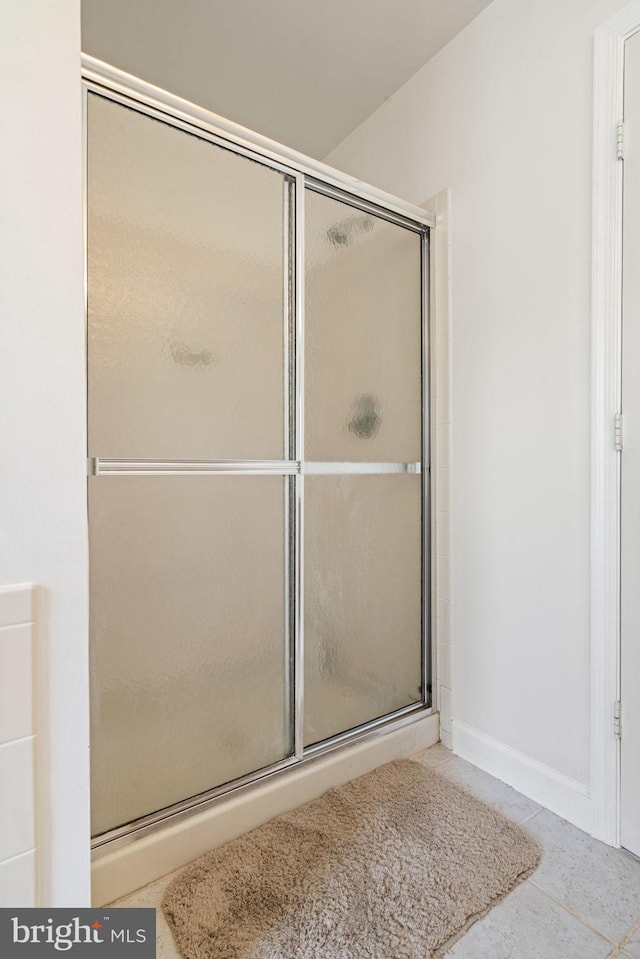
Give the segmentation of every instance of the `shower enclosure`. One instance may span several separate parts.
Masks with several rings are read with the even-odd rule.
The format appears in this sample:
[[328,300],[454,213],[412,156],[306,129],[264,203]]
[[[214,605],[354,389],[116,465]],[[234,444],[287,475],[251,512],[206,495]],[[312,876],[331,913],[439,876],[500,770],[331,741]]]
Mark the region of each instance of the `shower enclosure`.
[[418,209],[411,216],[306,173],[290,161],[248,146],[128,92],[89,80],[85,81],[92,814],[93,842],[101,844],[177,815],[356,738],[410,720],[430,707],[427,322],[428,228]]

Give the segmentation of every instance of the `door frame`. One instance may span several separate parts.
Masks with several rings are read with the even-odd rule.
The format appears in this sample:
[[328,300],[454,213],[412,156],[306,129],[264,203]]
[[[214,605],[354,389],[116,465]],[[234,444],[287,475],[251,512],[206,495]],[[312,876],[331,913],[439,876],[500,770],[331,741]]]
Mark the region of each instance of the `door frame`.
[[626,40],[640,29],[640,0],[634,0],[594,32],[594,93],[592,269],[591,545],[591,761],[592,835],[611,845],[620,847],[620,742],[614,727],[614,709],[620,698],[621,631],[620,624],[621,457],[615,442],[615,417],[621,410],[622,318],[623,135],[618,127],[624,118],[624,61]]

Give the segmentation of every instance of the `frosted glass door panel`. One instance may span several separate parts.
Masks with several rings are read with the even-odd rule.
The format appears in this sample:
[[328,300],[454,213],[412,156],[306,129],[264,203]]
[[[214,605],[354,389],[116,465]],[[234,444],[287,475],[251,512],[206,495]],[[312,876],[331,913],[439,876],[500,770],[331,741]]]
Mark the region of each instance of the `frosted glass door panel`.
[[421,460],[421,239],[417,233],[307,189],[305,219],[306,240],[305,417],[305,455],[308,460],[323,461],[415,462]]
[[90,540],[92,821],[94,835],[192,796],[284,758],[292,751],[289,730],[289,657],[285,646],[283,477],[222,476],[130,477],[90,478],[91,536]]
[[88,330],[90,455],[111,458],[154,459],[284,459],[284,179],[281,174],[206,141],[96,95],[88,95]]
[[368,475],[364,476],[312,476],[305,479],[305,708],[304,733],[307,746],[421,700],[421,478],[417,475]]

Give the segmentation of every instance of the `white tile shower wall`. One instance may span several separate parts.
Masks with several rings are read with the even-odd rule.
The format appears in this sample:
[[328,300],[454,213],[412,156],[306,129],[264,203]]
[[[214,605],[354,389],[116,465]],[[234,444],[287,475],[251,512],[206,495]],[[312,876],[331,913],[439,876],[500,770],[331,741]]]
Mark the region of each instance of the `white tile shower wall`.
[[0,907],[26,907],[36,905],[36,839],[34,789],[36,726],[34,708],[33,590],[29,584],[0,587]]
[[432,344],[431,372],[434,379],[434,404],[432,450],[432,478],[435,506],[433,535],[435,544],[436,571],[434,604],[435,610],[437,698],[440,715],[441,740],[451,749],[452,743],[453,665],[450,628],[452,599],[451,592],[451,415],[451,374],[450,370],[451,344],[450,316],[449,191],[444,190],[424,205],[436,216],[435,245],[433,252],[435,283],[432,304],[434,315],[431,328]]

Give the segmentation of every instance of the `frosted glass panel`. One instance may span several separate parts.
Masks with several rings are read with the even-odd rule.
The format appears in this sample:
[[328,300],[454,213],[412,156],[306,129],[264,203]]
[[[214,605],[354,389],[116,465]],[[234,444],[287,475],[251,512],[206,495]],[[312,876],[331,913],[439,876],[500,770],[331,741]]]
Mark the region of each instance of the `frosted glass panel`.
[[283,458],[284,336],[284,179],[281,174],[182,131],[90,93],[88,107],[88,330],[90,455],[111,458],[156,459]]
[[280,477],[225,476],[131,477],[90,478],[91,721],[92,825],[95,834],[194,795],[279,760],[291,752],[288,728],[289,673],[284,624],[284,479]]
[[305,705],[304,736],[306,746],[421,700],[421,478],[417,475],[367,475],[363,476],[312,476],[305,479]]
[[306,194],[306,271],[305,458],[320,461],[414,462],[421,459],[421,247],[419,234],[307,189]]

